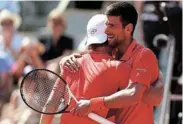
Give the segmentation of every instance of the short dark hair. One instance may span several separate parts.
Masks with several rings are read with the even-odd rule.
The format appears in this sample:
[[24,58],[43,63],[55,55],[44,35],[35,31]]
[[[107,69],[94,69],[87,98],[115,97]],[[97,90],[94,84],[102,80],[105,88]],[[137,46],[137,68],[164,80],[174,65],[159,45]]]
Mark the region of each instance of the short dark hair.
[[124,27],[130,23],[134,24],[133,25],[133,29],[132,34],[133,34],[136,24],[137,24],[138,14],[134,6],[127,2],[118,2],[114,3],[108,6],[105,12],[105,15],[114,16],[120,16],[121,18],[122,25],[124,26]]

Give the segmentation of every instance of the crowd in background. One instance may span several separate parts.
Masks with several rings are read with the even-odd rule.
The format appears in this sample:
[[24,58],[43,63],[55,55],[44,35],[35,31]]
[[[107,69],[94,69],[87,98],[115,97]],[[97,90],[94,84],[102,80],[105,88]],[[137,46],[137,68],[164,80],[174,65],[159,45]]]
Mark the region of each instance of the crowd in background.
[[[0,47],[0,124],[35,124],[39,122],[39,118],[40,114],[32,110],[25,105],[22,100],[20,95],[19,88],[23,76],[27,74],[31,70],[37,68],[46,68],[55,72],[59,74],[59,62],[63,56],[69,55],[77,49],[74,49],[74,38],[70,37],[65,34],[65,30],[67,29],[67,21],[66,21],[63,13],[57,8],[53,8],[47,16],[46,25],[47,29],[49,29],[50,33],[36,37],[36,41],[25,35],[19,32],[19,28],[23,20],[21,18],[20,13],[20,9],[17,2],[14,3],[9,1],[10,2],[0,2]],[[170,8],[164,9],[161,7],[160,2],[141,2],[132,2],[137,9],[140,15],[140,25],[142,30],[139,33],[143,40],[145,45],[151,49],[156,55],[159,60],[162,58],[161,54],[162,48],[154,46],[153,41],[154,37],[159,34],[163,34],[167,35],[172,34],[175,38],[176,43],[175,48],[175,52],[173,74],[178,80],[172,80],[171,92],[175,94],[183,94],[181,89],[182,85],[182,18],[182,2],[175,2],[169,3]],[[182,101],[172,101],[171,104],[171,110],[170,123],[172,124],[179,121],[178,116],[182,109]],[[106,5],[112,2],[105,2],[104,9]],[[166,56],[162,63],[166,63]],[[83,40],[83,44],[86,42]],[[161,63],[160,68],[161,70]]]

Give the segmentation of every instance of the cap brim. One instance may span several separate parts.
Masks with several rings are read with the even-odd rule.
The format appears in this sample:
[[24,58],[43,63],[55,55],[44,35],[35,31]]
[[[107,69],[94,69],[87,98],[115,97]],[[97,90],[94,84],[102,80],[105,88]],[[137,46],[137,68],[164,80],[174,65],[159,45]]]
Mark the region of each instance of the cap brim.
[[107,41],[107,35],[98,35],[96,36],[95,36],[87,38],[87,39],[86,43],[87,41],[86,46],[88,46],[92,44],[101,44]]

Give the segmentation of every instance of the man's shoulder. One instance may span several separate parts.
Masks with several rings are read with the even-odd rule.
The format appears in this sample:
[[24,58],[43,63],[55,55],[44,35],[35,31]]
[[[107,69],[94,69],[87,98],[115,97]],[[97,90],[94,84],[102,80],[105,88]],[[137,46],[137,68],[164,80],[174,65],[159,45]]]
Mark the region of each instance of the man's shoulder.
[[155,57],[155,56],[154,52],[150,49],[146,47],[145,47],[141,49],[140,54],[142,54],[144,56],[150,56],[148,57],[153,56]]
[[154,52],[150,49],[138,43],[137,42],[137,46],[133,53],[139,56],[140,55],[155,55]]
[[135,64],[140,63],[146,65],[148,65],[148,63],[155,66],[158,65],[158,61],[156,56],[153,52],[153,51],[148,48],[144,47],[140,50],[139,51],[139,52],[135,58],[134,64],[137,63]]
[[140,63],[145,62],[147,63],[150,62],[152,59],[154,62],[157,61],[157,57],[156,56],[153,52],[153,51],[146,47],[142,45],[138,44],[137,45],[133,51],[131,56],[129,60],[129,64],[130,62],[132,66],[136,63],[142,62]]

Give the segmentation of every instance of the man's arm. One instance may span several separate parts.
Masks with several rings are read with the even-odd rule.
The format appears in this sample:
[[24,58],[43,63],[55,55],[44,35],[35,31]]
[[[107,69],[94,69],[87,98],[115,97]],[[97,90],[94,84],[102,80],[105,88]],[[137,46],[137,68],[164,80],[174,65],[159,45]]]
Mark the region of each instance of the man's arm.
[[141,101],[143,95],[147,87],[146,86],[139,83],[132,83],[130,82],[129,86],[127,88],[109,96],[104,97],[104,103],[105,107],[110,108],[108,109],[113,108],[121,108],[135,104],[136,104],[140,101]]
[[85,116],[92,111],[99,111],[103,108],[109,108],[107,109],[116,108],[121,108],[136,104],[140,101],[141,101],[143,95],[147,87],[145,85],[138,83],[132,83],[130,82],[127,88],[117,92],[109,96],[103,97],[99,97],[93,98],[90,100],[80,100],[76,107],[72,111],[73,114],[77,116]]
[[164,85],[163,76],[161,72],[160,71],[159,76],[158,80],[153,84],[155,85],[151,85],[149,89],[146,91],[145,92],[143,97],[142,100],[149,105],[151,105],[156,106],[160,104],[163,97],[164,87]]
[[[46,103],[43,108],[43,112],[56,112],[57,109],[60,103],[61,95],[59,95],[60,91],[60,89],[59,91],[61,85],[60,84],[60,79],[58,78],[55,83],[53,87],[52,91],[49,96]],[[54,115],[48,115],[42,114],[40,120],[40,124],[51,124],[53,119]]]

